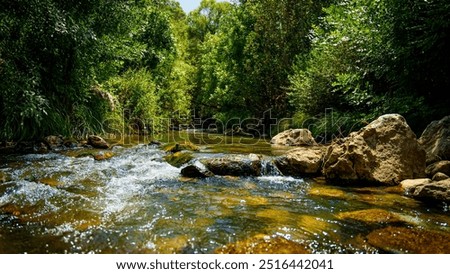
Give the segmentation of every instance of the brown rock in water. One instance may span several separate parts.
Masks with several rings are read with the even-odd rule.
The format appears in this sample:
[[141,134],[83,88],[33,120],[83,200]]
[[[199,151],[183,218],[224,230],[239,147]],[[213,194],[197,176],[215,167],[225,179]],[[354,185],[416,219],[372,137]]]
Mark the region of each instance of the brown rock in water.
[[215,175],[226,176],[226,175],[233,176],[257,176],[261,175],[261,157],[254,154],[244,156],[242,155],[232,155],[226,156],[222,158],[212,158],[200,160],[206,167],[210,171]]
[[415,189],[419,186],[420,186],[431,183],[431,180],[429,179],[408,179],[410,180],[405,180],[400,183],[401,188],[402,188],[408,196],[409,193],[413,193]]
[[310,146],[317,145],[317,144],[314,139],[311,132],[307,129],[291,129],[282,132],[273,137],[271,141],[271,144],[275,145],[288,146]]
[[109,144],[102,138],[98,136],[94,135],[92,135],[88,137],[88,141],[87,144],[90,145],[95,148],[103,149],[107,149],[109,148]]
[[111,158],[114,157],[114,153],[110,152],[101,152],[99,153],[94,155],[94,159],[97,161],[103,161]]
[[298,243],[291,241],[279,236],[257,235],[251,238],[241,241],[235,243],[231,243],[223,247],[219,248],[214,251],[215,254],[310,254],[311,252],[304,246]]
[[324,157],[323,173],[328,182],[362,184],[367,183],[372,184],[395,185],[406,179],[422,178],[425,177],[425,152],[419,145],[413,132],[408,125],[403,117],[397,114],[383,115],[370,124],[359,131],[351,133],[347,138],[341,139],[333,143],[328,149]]
[[363,210],[348,212],[344,212],[337,214],[337,218],[343,220],[350,220],[362,222],[370,225],[381,224],[387,224],[404,223],[405,221],[400,215],[381,209],[366,209],[368,210]]
[[386,228],[378,229],[371,232],[367,237],[368,243],[373,246],[387,252],[396,253],[428,254],[450,254],[450,233],[422,230],[422,229],[398,227],[388,227]]
[[205,178],[214,176],[214,174],[207,169],[203,164],[199,162],[195,162],[195,163],[189,165],[185,167],[181,170],[181,174],[185,177],[190,178]]
[[422,135],[419,139],[419,144],[425,148],[426,154],[426,163],[431,164],[438,161],[445,160],[450,160],[450,116],[445,116],[442,120],[438,121],[433,121],[425,130]]
[[313,147],[306,147],[298,148],[291,150],[284,156],[277,157],[274,162],[278,169],[285,175],[315,175],[320,173],[322,165],[324,155],[326,148],[319,146],[315,146]]
[[411,196],[418,199],[432,201],[437,201],[450,202],[450,179],[445,180],[417,186],[414,190],[410,195]]

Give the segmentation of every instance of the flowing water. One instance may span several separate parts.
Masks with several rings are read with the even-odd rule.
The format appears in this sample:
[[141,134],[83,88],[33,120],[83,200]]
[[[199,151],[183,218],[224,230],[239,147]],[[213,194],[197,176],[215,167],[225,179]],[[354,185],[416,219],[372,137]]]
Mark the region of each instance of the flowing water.
[[[120,146],[113,147],[114,157],[104,161],[95,161],[91,156],[70,152],[8,156],[0,157],[0,253],[210,253],[224,245],[249,238],[257,234],[276,235],[306,245],[314,253],[377,253],[382,251],[368,244],[364,236],[379,226],[340,218],[338,213],[359,210],[377,208],[397,213],[407,220],[405,227],[418,227],[450,235],[450,219],[447,208],[427,206],[400,194],[393,188],[344,188],[328,186],[319,180],[282,176],[270,167],[270,161],[265,161],[267,173],[259,177],[216,177],[198,180],[188,180],[180,177],[180,169],[170,165],[163,160],[164,152],[156,147],[141,144],[126,147]],[[203,139],[196,141],[202,147],[195,157],[210,157],[231,153],[259,153],[271,156],[283,153],[283,149],[275,150],[267,142],[242,139],[236,143],[218,142]]]

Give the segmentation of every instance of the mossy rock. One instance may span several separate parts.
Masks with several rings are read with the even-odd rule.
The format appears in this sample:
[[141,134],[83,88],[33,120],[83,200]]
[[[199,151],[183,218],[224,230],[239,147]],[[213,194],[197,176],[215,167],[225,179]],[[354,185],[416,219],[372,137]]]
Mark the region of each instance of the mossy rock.
[[185,142],[183,143],[170,143],[163,146],[162,149],[167,152],[174,153],[184,151],[199,151],[200,149],[199,147],[190,142]]
[[214,251],[215,254],[310,254],[311,252],[303,245],[299,243],[295,242],[279,236],[271,236],[260,234],[251,238],[241,241],[235,243],[231,243],[225,246],[219,248]]
[[367,237],[367,240],[369,244],[384,251],[392,253],[431,254],[450,254],[450,233],[447,233],[435,231],[429,231],[415,228],[395,227],[392,226],[372,231]]
[[356,221],[364,223],[371,225],[382,224],[386,224],[405,223],[405,221],[401,215],[397,214],[381,209],[366,209],[368,210],[363,210],[348,212],[344,212],[337,214],[337,218],[343,220],[349,220]]
[[175,152],[177,153],[170,154],[165,156],[164,159],[170,164],[175,167],[179,168],[190,161],[194,158],[191,152]]

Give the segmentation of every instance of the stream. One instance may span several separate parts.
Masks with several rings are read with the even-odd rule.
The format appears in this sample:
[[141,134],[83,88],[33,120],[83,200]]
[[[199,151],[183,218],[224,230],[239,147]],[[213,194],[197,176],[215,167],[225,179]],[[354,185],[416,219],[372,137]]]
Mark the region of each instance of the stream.
[[[112,150],[115,156],[105,161],[96,161],[90,155],[80,156],[80,150],[36,154],[0,156],[0,253],[183,253],[194,254],[213,253],[217,248],[258,235],[279,236],[307,246],[312,253],[386,253],[385,249],[369,244],[365,238],[371,231],[388,225],[370,223],[343,218],[341,213],[377,208],[401,216],[402,222],[398,226],[438,232],[450,236],[450,219],[448,208],[440,206],[432,207],[404,196],[396,187],[347,188],[326,185],[322,179],[290,177],[271,172],[259,177],[216,177],[194,180],[180,177],[180,168],[173,167],[162,159],[166,153],[157,147],[144,144],[138,139],[125,146],[115,146]],[[199,145],[201,150],[194,154],[196,158],[215,157],[227,154],[240,154],[257,153],[272,157],[283,154],[287,148],[272,148],[267,141],[239,138],[239,142],[227,142],[219,135],[208,138],[192,138],[192,134],[186,133],[184,137]]]

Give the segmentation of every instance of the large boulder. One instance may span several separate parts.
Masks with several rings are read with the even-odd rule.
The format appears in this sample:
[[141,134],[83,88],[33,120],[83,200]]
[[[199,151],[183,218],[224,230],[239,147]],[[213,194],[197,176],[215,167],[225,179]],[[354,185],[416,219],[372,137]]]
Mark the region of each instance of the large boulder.
[[260,176],[262,167],[262,157],[254,154],[244,156],[242,155],[230,155],[220,158],[212,158],[202,159],[201,161],[206,167],[210,171],[215,175],[226,176],[228,175],[233,176]]
[[271,144],[275,145],[288,146],[308,146],[317,145],[317,144],[314,139],[311,132],[307,129],[291,129],[282,132],[273,137],[271,141]]
[[391,114],[382,116],[357,132],[353,132],[347,138],[341,139],[333,143],[328,149],[324,157],[323,173],[328,182],[349,183],[362,183],[390,185],[396,185],[406,179],[422,178],[425,177],[425,151],[419,146],[415,135],[402,116],[395,114]]
[[426,152],[426,161],[428,165],[438,161],[445,160],[450,160],[450,116],[446,116],[441,120],[432,122],[425,130],[422,135],[419,139],[419,144],[423,146]]
[[303,147],[294,149],[288,152],[286,155],[278,157],[274,160],[274,162],[278,169],[285,175],[315,175],[320,173],[322,165],[323,158],[326,148],[319,146],[312,147]]

